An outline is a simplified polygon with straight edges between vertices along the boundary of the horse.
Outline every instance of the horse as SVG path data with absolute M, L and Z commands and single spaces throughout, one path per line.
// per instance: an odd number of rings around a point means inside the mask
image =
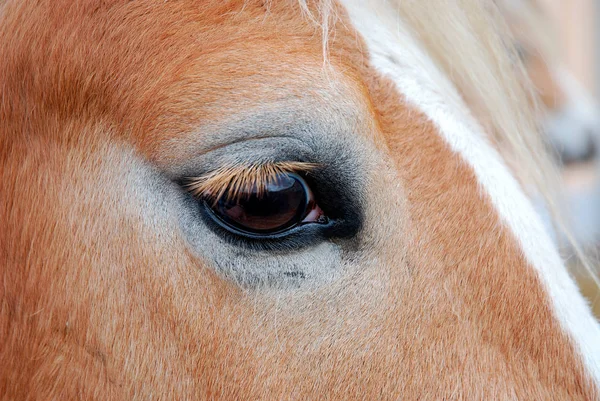
M 525 81 L 505 39 L 506 25 L 494 4 L 473 0 L 436 1 L 332 0 L 125 1 L 121 0 L 1 0 L 0 5 L 0 274 L 0 393 L 5 400 L 141 399 L 265 400 L 598 399 L 600 382 L 600 329 L 563 262 L 531 200 L 532 194 L 551 194 L 549 159 L 539 141 Z
M 591 159 L 595 156 L 597 147 L 600 146 L 600 107 L 594 97 L 566 67 L 554 24 L 542 4 L 535 0 L 502 0 L 498 3 L 504 15 L 507 19 L 522 60 L 541 101 L 539 118 L 546 134 L 563 162 L 567 164 Z

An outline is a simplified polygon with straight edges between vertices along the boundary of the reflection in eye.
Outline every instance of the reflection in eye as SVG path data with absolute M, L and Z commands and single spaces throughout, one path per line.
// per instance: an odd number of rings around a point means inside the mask
M 314 194 L 307 182 L 302 176 L 289 170 L 309 170 L 315 167 L 307 163 L 280 163 L 244 168 L 233 168 L 219 171 L 204 179 L 197 179 L 188 186 L 193 194 L 202 200 L 218 222 L 225 228 L 238 234 L 267 235 L 283 233 L 299 225 L 312 223 L 325 224 L 329 221 L 316 202 Z
M 211 208 L 214 214 L 225 223 L 238 229 L 256 234 L 271 234 L 284 231 L 302 223 L 313 223 L 323 219 L 322 212 L 315 202 L 313 194 L 304 179 L 295 174 L 285 173 L 280 173 L 270 182 L 266 186 L 265 190 L 258 192 L 256 185 L 240 193 L 236 199 L 229 200 L 224 196 Z

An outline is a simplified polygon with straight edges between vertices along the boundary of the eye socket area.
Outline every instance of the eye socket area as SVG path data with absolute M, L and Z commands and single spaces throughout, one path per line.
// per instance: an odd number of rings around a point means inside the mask
M 312 224 L 328 225 L 329 219 L 318 205 L 313 191 L 304 175 L 289 171 L 292 166 L 284 165 L 253 166 L 245 169 L 231 169 L 217 172 L 197 183 L 189 185 L 191 191 L 201 202 L 211 220 L 227 231 L 240 236 L 256 239 L 267 238 L 275 236 L 284 236 L 300 226 Z M 307 170 L 314 167 L 306 163 L 296 163 L 297 167 L 301 167 Z

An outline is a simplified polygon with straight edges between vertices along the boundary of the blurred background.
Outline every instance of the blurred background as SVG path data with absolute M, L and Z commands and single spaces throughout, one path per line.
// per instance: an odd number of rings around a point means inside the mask
M 600 140 L 600 107 L 597 102 L 600 97 L 600 0 L 497 0 L 506 14 L 528 73 L 541 96 L 545 113 L 539 119 L 562 165 L 561 170 L 564 180 L 564 199 L 573 232 L 579 243 L 584 246 L 591 258 L 592 264 L 600 276 Z M 583 273 L 574 256 L 567 258 L 585 295 L 591 302 L 596 316 L 600 318 L 600 293 L 590 276 Z M 565 256 L 573 255 L 572 249 L 566 249 Z
M 600 0 L 539 0 L 540 5 L 553 22 L 561 42 L 559 45 L 562 50 L 563 59 L 570 70 L 582 83 L 586 87 L 590 88 L 597 96 L 600 91 L 600 82 L 598 78 L 600 74 L 599 52 L 600 34 L 600 28 L 597 23 L 600 19 Z

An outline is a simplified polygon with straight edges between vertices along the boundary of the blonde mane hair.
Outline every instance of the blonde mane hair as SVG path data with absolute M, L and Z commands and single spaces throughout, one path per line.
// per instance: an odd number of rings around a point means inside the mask
M 511 30 L 517 38 L 519 42 L 526 46 L 528 50 L 539 53 L 548 63 L 555 64 L 560 64 L 560 47 L 557 45 L 560 41 L 555 31 L 551 25 L 549 17 L 537 0 L 496 0 L 496 4 L 503 15 L 506 18 Z
M 536 104 L 532 88 L 515 50 L 510 32 L 495 5 L 477 0 L 441 0 L 434 2 L 411 0 L 395 0 L 398 10 L 438 66 L 456 87 L 473 114 L 528 192 L 544 196 L 549 204 L 553 206 L 556 193 L 556 174 L 547 174 L 556 170 L 549 157 L 545 143 L 536 122 Z

